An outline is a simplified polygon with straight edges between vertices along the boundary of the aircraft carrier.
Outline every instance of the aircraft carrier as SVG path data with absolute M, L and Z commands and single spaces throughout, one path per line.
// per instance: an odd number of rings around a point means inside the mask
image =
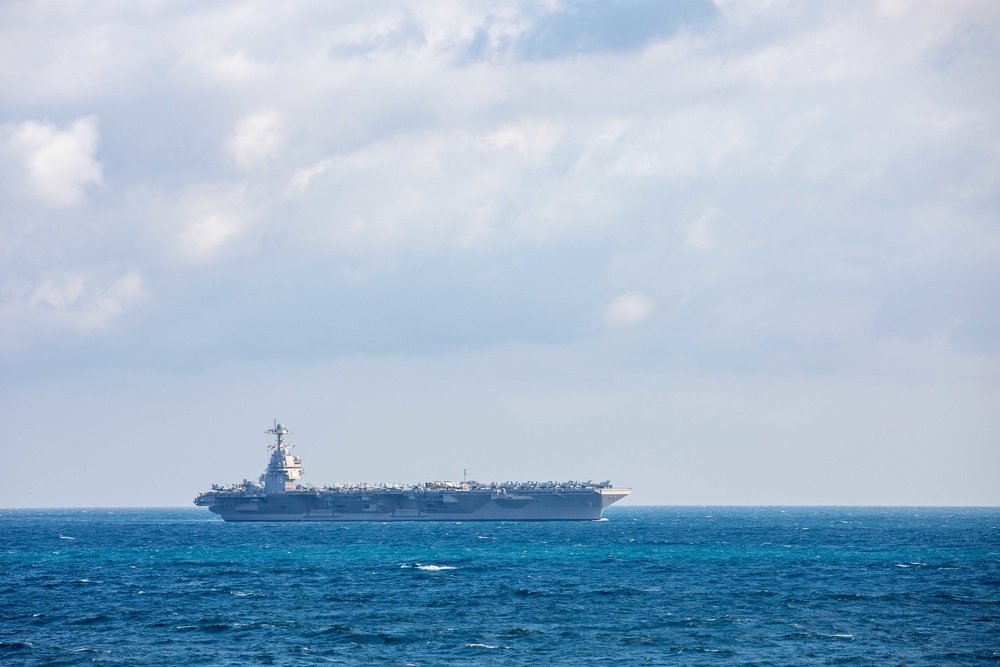
M 266 433 L 276 437 L 276 442 L 268 447 L 272 451 L 267 468 L 258 480 L 228 485 L 213 485 L 211 491 L 201 493 L 194 501 L 195 505 L 207 507 L 226 521 L 497 521 L 596 520 L 602 519 L 603 509 L 628 495 L 632 489 L 613 487 L 610 482 L 515 482 L 495 483 L 434 481 L 415 485 L 381 484 L 356 484 L 313 487 L 299 482 L 303 473 L 302 460 L 294 455 L 285 437 L 292 432 L 276 422 Z

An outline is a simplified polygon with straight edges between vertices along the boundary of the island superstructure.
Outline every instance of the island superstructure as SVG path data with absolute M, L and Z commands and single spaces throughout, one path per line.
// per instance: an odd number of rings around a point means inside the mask
M 257 480 L 227 485 L 213 485 L 212 490 L 199 494 L 194 505 L 207 507 L 226 521 L 487 521 L 600 520 L 605 508 L 628 495 L 632 489 L 613 487 L 610 482 L 512 482 L 496 483 L 435 481 L 412 485 L 388 484 L 353 484 L 316 487 L 299 483 L 303 473 L 302 460 L 293 454 L 286 438 L 292 432 L 276 422 L 266 433 L 275 436 L 267 469 Z

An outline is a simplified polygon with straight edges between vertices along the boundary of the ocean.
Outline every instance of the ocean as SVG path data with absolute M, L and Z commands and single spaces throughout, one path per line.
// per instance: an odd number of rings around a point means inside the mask
M 1000 508 L 774 508 L 625 506 L 608 508 L 605 521 L 533 523 L 225 523 L 203 509 L 0 510 L 0 665 L 47 665 L 752 665 L 1000 665 Z

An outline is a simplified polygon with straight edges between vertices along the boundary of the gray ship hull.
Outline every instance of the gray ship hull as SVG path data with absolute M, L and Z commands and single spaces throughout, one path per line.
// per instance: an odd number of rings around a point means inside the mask
M 601 519 L 604 508 L 629 494 L 629 489 L 589 488 L 583 489 L 498 494 L 480 490 L 456 490 L 444 492 L 420 493 L 387 491 L 357 492 L 330 492 L 299 490 L 276 494 L 234 493 L 221 491 L 202 494 L 194 501 L 198 505 L 207 507 L 226 521 L 524 521 L 568 520 L 589 521 Z

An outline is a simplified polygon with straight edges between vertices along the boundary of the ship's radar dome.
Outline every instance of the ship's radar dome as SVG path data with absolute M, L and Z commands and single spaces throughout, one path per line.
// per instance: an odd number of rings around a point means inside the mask
M 275 430 L 280 431 L 284 430 L 284 426 L 280 423 L 276 425 Z

